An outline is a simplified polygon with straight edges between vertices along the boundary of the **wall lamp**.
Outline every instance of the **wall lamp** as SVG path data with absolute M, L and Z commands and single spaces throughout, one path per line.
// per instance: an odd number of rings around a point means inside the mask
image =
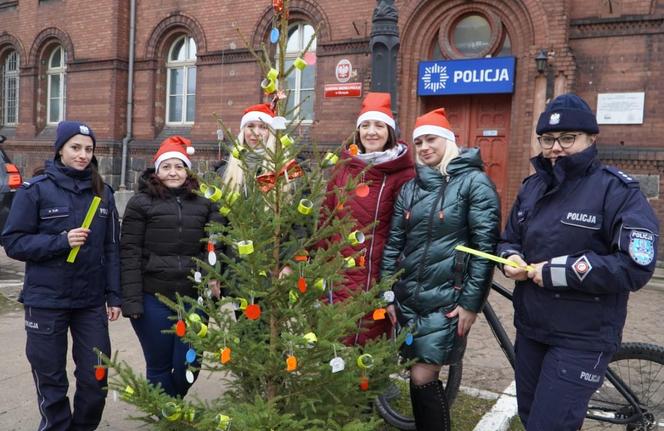
M 537 72 L 541 74 L 545 72 L 548 64 L 548 54 L 546 49 L 541 49 L 535 57 L 536 66 Z

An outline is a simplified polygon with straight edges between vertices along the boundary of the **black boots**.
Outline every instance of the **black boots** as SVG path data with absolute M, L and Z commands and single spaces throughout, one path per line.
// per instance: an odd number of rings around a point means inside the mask
M 450 413 L 441 381 L 437 380 L 423 385 L 416 385 L 410 384 L 410 393 L 413 412 L 415 418 L 417 431 L 451 431 Z

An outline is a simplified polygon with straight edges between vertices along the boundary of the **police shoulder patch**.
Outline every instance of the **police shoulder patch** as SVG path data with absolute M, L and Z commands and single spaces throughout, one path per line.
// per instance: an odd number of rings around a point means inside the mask
M 35 184 L 40 182 L 48 178 L 48 176 L 43 174 L 32 178 L 23 182 L 22 186 L 25 188 L 28 188 Z
M 639 187 L 639 181 L 632 176 L 626 173 L 615 167 L 611 166 L 603 166 L 603 169 L 621 180 L 625 184 L 632 187 Z
M 654 234 L 643 230 L 632 230 L 629 237 L 630 239 L 628 248 L 629 254 L 633 261 L 638 264 L 643 266 L 647 266 L 653 261 L 655 254 L 654 246 L 655 238 Z

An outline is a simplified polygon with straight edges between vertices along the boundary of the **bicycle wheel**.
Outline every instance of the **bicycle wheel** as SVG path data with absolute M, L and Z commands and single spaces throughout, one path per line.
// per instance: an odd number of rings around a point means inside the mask
M 409 379 L 408 370 L 393 376 L 393 383 L 384 394 L 378 397 L 375 401 L 375 405 L 377 410 L 385 422 L 401 430 L 416 430 L 415 423 L 412 412 L 409 390 Z M 462 360 L 457 363 L 449 366 L 444 366 L 441 371 L 440 375 L 443 376 L 447 375 L 447 379 L 443 381 L 445 392 L 449 407 L 451 407 L 455 400 L 460 386 L 462 375 Z
M 595 430 L 660 431 L 664 430 L 664 348 L 656 345 L 637 343 L 624 343 L 608 365 L 618 381 L 624 383 L 630 393 L 634 395 L 637 400 L 641 412 L 621 394 L 617 387 L 606 378 L 603 384 L 591 398 L 589 403 L 588 414 L 583 430 Z

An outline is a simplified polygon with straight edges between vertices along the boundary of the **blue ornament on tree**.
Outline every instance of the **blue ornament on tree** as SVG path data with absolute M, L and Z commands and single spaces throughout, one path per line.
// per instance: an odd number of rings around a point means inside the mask
M 274 44 L 278 42 L 280 33 L 278 29 L 279 28 L 273 27 L 270 33 L 270 42 Z

